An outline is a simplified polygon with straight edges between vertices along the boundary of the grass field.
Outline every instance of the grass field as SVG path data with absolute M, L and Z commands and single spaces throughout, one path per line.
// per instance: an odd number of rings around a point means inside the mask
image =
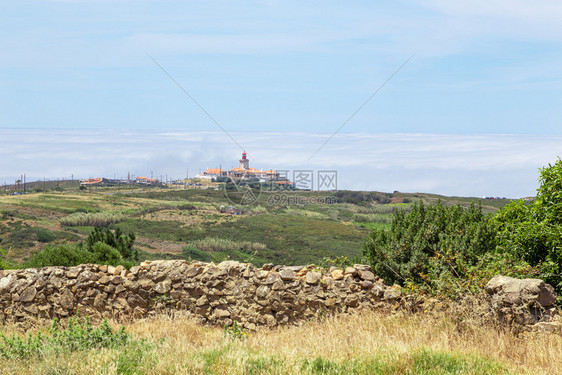
M 333 196 L 331 192 L 294 192 L 305 204 L 268 204 L 272 192 L 262 192 L 256 204 L 246 207 L 244 214 L 234 215 L 220 212 L 220 207 L 232 204 L 221 189 L 185 189 L 141 188 L 129 189 L 103 188 L 91 190 L 79 190 L 75 183 L 60 181 L 57 190 L 13 196 L 0 195 L 0 245 L 13 263 L 20 263 L 49 244 L 83 241 L 94 227 L 120 228 L 125 233 L 133 232 L 137 235 L 136 248 L 145 259 L 172 258 L 222 261 L 228 259 L 252 262 L 259 266 L 269 262 L 289 265 L 319 263 L 326 257 L 346 256 L 350 258 L 361 256 L 363 242 L 372 228 L 388 227 L 393 210 L 410 208 L 411 203 L 398 203 L 404 200 L 410 202 L 420 199 L 431 201 L 438 198 L 433 195 L 397 193 L 393 194 L 377 193 L 338 192 L 338 204 L 314 204 L 314 199 Z M 491 213 L 506 202 L 485 200 L 483 208 Z M 477 199 L 441 197 L 448 204 L 466 204 Z M 203 245 L 217 239 L 228 245 L 223 249 Z M 367 201 L 357 200 L 357 196 L 371 199 Z M 36 190 L 42 185 L 37 183 Z M 382 204 L 375 199 L 386 202 Z
M 126 324 L 124 331 L 131 334 L 128 341 L 115 340 L 103 348 L 89 347 L 82 337 L 92 335 L 84 331 L 69 335 L 68 344 L 51 344 L 26 351 L 6 351 L 11 356 L 0 356 L 0 373 L 7 374 L 347 374 L 559 374 L 562 361 L 562 337 L 556 335 L 534 334 L 517 335 L 490 327 L 475 327 L 464 323 L 453 314 L 432 317 L 398 312 L 392 315 L 373 312 L 365 312 L 360 315 L 344 315 L 306 322 L 300 326 L 258 331 L 254 333 L 201 326 L 186 317 L 163 315 Z M 18 326 L 7 325 L 0 328 L 6 336 L 21 335 Z M 37 327 L 27 331 L 28 337 L 36 337 L 39 330 L 48 335 L 45 328 Z M 119 335 L 113 332 L 109 338 Z

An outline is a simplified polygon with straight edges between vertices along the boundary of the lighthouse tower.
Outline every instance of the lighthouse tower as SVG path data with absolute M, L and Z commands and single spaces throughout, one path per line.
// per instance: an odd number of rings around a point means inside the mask
M 242 154 L 242 158 L 239 160 L 240 164 L 240 168 L 246 170 L 250 169 L 249 168 L 249 159 L 247 159 L 247 156 L 245 150 Z

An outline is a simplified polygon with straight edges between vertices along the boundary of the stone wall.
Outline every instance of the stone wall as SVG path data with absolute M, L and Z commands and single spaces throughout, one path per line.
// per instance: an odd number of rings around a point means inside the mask
M 379 308 L 395 304 L 400 295 L 399 289 L 385 285 L 382 280 L 373 274 L 369 266 L 357 265 L 343 269 L 324 270 L 314 267 L 296 267 L 265 265 L 259 269 L 252 265 L 229 261 L 218 264 L 175 260 L 171 261 L 147 261 L 128 270 L 120 266 L 116 267 L 90 264 L 73 267 L 50 267 L 38 269 L 12 270 L 0 271 L 0 321 L 24 321 L 32 317 L 50 319 L 57 317 L 62 318 L 78 314 L 99 317 L 123 319 L 144 317 L 160 311 L 185 311 L 195 316 L 200 322 L 216 325 L 231 324 L 234 320 L 251 330 L 259 326 L 275 326 L 281 324 L 291 324 L 317 316 L 366 308 Z

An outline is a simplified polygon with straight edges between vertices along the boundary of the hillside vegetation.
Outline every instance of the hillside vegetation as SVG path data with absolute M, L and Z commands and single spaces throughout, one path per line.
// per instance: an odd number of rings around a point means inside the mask
M 6 253 L 7 260 L 15 265 L 27 261 L 31 255 L 47 247 L 84 241 L 94 228 L 107 228 L 137 235 L 133 249 L 139 253 L 139 260 L 180 258 L 213 261 L 232 259 L 261 265 L 269 262 L 288 265 L 320 263 L 327 257 L 361 257 L 364 240 L 372 228 L 388 228 L 393 214 L 397 209 L 409 209 L 412 203 L 419 200 L 431 203 L 436 197 L 423 194 L 336 192 L 336 204 L 271 205 L 267 202 L 272 192 L 263 192 L 256 204 L 246 207 L 243 214 L 237 215 L 221 212 L 220 207 L 232 205 L 221 190 L 207 189 L 192 189 L 180 190 L 160 188 L 133 189 L 105 188 L 79 190 L 77 186 L 60 182 L 56 190 L 13 196 L 0 196 L 0 246 Z M 296 192 L 307 204 L 312 198 L 334 196 L 327 192 Z M 485 211 L 492 212 L 508 201 L 485 201 Z M 440 197 L 445 204 L 465 203 L 478 200 Z

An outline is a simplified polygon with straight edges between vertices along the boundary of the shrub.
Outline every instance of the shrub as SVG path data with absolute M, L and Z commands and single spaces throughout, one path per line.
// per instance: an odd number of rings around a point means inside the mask
M 37 228 L 36 231 L 37 236 L 37 240 L 40 242 L 44 242 L 44 243 L 53 241 L 54 239 L 55 241 L 55 237 L 49 230 L 41 228 Z
M 480 207 L 473 204 L 466 209 L 459 205 L 448 207 L 439 202 L 426 206 L 420 201 L 414 204 L 410 212 L 398 211 L 394 213 L 390 229 L 373 229 L 364 246 L 364 255 L 371 264 L 376 274 L 384 278 L 387 282 L 405 285 L 424 285 L 429 289 L 436 288 L 435 293 L 446 287 L 441 281 L 445 278 L 466 279 L 469 269 L 477 264 L 480 257 L 494 248 L 494 233 Z
M 262 251 L 266 250 L 266 245 L 258 242 L 242 241 L 238 242 L 228 239 L 213 237 L 208 237 L 202 239 L 191 241 L 187 244 L 189 248 L 190 247 L 209 252 L 223 251 L 242 250 L 248 252 Z
M 64 217 L 59 220 L 60 224 L 66 226 L 91 226 L 99 228 L 102 227 L 107 227 L 108 225 L 117 223 L 123 221 L 127 218 L 124 214 L 120 213 L 98 212 L 77 212 Z
M 372 214 L 355 214 L 353 218 L 353 221 L 357 223 L 390 223 L 392 220 L 392 216 L 389 214 L 381 214 L 376 213 Z
M 492 220 L 497 232 L 497 251 L 504 254 L 509 254 L 520 258 L 539 269 L 539 277 L 554 286 L 558 294 L 562 293 L 562 160 L 558 159 L 554 165 L 550 164 L 540 170 L 540 186 L 537 193 L 536 201 L 528 202 L 521 200 L 513 202 L 500 210 Z
M 93 263 L 102 264 L 110 264 L 114 265 L 118 263 L 123 260 L 122 256 L 117 249 L 105 243 L 101 242 L 96 242 L 92 247 L 92 259 Z
M 39 252 L 32 255 L 27 262 L 24 263 L 23 267 L 37 268 L 51 266 L 74 266 L 86 263 L 93 263 L 93 254 L 89 251 L 78 245 L 68 244 L 62 245 L 51 245 L 47 247 Z
M 51 266 L 74 266 L 86 263 L 91 263 L 115 265 L 122 265 L 129 268 L 135 264 L 138 259 L 138 251 L 131 249 L 135 239 L 134 233 L 126 236 L 118 229 L 114 232 L 108 229 L 102 229 L 96 228 L 90 234 L 85 244 L 81 243 L 76 245 L 72 244 L 49 246 L 37 253 L 32 255 L 28 261 L 24 263 L 24 267 L 31 267 L 35 268 Z
M 94 246 L 98 243 L 103 243 L 117 250 L 121 257 L 125 260 L 134 261 L 138 261 L 138 252 L 132 248 L 136 237 L 133 232 L 125 236 L 118 227 L 115 231 L 105 228 L 101 229 L 99 228 L 95 228 L 88 237 L 85 245 L 86 249 L 92 252 L 96 252 Z

